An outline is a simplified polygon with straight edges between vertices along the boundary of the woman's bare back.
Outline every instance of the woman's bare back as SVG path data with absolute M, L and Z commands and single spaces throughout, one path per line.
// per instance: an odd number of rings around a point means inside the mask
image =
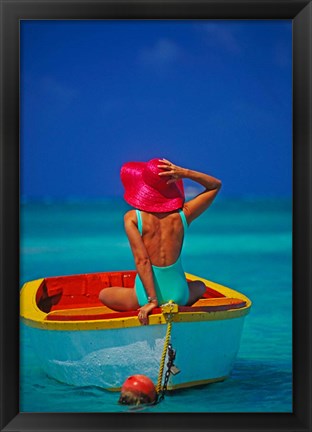
M 150 213 L 141 211 L 141 215 L 143 228 L 143 233 L 142 238 L 152 264 L 161 267 L 168 266 L 174 264 L 179 257 L 182 247 L 184 232 L 182 221 L 178 212 L 162 213 Z

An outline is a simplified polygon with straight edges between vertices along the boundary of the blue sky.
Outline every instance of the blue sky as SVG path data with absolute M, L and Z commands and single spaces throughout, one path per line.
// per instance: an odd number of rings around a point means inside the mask
M 164 157 L 180 165 L 204 171 L 221 179 L 223 183 L 222 195 L 226 197 L 247 196 L 291 197 L 292 141 L 292 21 L 219 21 L 215 20 L 179 21 L 39 21 L 21 21 L 21 198 L 40 199 L 47 197 L 58 199 L 79 198 L 88 199 L 122 195 L 123 191 L 119 176 L 120 165 L 129 160 L 148 160 L 155 157 Z

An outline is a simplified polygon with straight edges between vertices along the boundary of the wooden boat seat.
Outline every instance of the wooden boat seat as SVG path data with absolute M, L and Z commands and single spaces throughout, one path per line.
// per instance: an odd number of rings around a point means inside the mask
M 77 321 L 109 319 L 137 316 L 138 312 L 137 311 L 117 312 L 103 305 L 103 306 L 75 308 L 60 310 L 54 310 L 47 314 L 46 319 L 52 321 Z M 238 309 L 246 306 L 246 301 L 238 298 L 232 298 L 225 297 L 221 298 L 203 298 L 199 300 L 192 306 L 179 306 L 179 312 L 208 312 L 224 311 L 232 309 Z M 161 308 L 158 307 L 152 310 L 153 315 L 161 313 Z

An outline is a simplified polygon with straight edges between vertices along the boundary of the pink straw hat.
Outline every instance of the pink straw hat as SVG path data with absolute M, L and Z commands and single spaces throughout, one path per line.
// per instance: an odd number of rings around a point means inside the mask
M 168 212 L 182 208 L 185 200 L 183 182 L 181 179 L 169 184 L 166 184 L 171 177 L 165 176 L 159 176 L 158 173 L 164 171 L 157 166 L 162 164 L 160 159 L 153 159 L 147 162 L 130 162 L 126 163 L 122 166 L 120 174 L 125 190 L 124 198 L 127 203 L 140 210 L 151 212 Z

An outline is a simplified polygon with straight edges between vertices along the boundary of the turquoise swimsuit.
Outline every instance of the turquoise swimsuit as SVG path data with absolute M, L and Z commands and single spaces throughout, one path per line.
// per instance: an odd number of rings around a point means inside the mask
M 153 274 L 156 293 L 159 305 L 166 303 L 171 300 L 180 305 L 186 305 L 189 298 L 189 290 L 181 261 L 181 252 L 176 262 L 171 265 L 162 267 L 152 265 Z M 135 289 L 139 305 L 143 306 L 148 303 L 148 297 L 142 282 L 138 274 L 137 273 L 135 280 Z M 140 211 L 136 210 L 138 222 L 138 229 L 141 235 L 143 231 L 142 220 Z M 179 212 L 183 225 L 185 233 L 188 226 L 184 212 L 180 209 Z

